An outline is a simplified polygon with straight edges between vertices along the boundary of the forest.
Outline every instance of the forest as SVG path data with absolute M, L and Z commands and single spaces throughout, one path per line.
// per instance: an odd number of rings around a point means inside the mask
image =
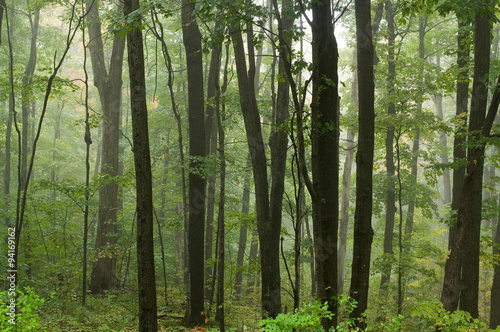
M 8 331 L 500 331 L 500 170 L 500 40 L 499 3 L 489 0 L 0 0 L 0 234 L 1 238 L 0 329 Z

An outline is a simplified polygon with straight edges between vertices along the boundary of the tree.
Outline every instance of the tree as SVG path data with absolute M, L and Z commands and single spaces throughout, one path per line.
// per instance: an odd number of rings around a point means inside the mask
M 394 230 L 396 207 L 395 173 L 394 154 L 394 126 L 392 125 L 386 130 L 386 138 L 385 142 L 386 156 L 387 189 L 384 240 L 383 246 L 384 250 L 384 254 L 388 260 L 383 267 L 380 286 L 381 290 L 386 291 L 390 280 L 392 265 L 390 261 L 393 254 L 393 246 Z M 388 106 L 388 114 L 394 116 L 396 113 L 396 105 L 393 99 L 396 93 L 394 82 L 396 78 L 395 43 L 395 24 L 394 20 L 395 10 L 391 1 L 385 1 L 387 26 L 388 30 L 388 62 L 387 85 L 388 95 L 390 99 Z
M 350 313 L 350 317 L 356 319 L 356 325 L 361 328 L 366 328 L 366 323 L 361 318 L 367 307 L 370 270 L 371 245 L 373 237 L 373 231 L 371 227 L 373 177 L 372 179 L 374 144 L 374 95 L 373 50 L 370 1 L 364 0 L 355 0 L 356 24 L 356 33 L 358 64 L 357 69 L 358 73 L 359 99 L 358 97 L 359 110 L 358 121 L 359 127 L 358 150 L 356 156 L 356 166 L 357 170 L 356 183 L 356 208 L 355 213 L 353 259 L 351 281 L 350 296 L 358 302 L 357 307 Z
M 491 289 L 491 295 L 490 322 L 489 329 L 496 329 L 500 324 L 500 263 L 497 262 L 494 269 L 493 281 Z M 500 217 L 498 223 L 497 221 L 495 236 L 494 240 L 495 244 L 493 251 L 493 255 L 500 255 Z
M 311 155 L 312 187 L 310 191 L 312 201 L 313 229 L 316 265 L 317 290 L 318 298 L 323 302 L 328 302 L 328 308 L 335 316 L 331 319 L 324 319 L 322 325 L 327 330 L 336 325 L 337 319 L 337 306 L 335 297 L 337 296 L 337 249 L 338 227 L 338 171 L 339 161 L 338 138 L 339 134 L 338 83 L 338 54 L 336 38 L 333 32 L 332 17 L 332 9 L 329 1 L 312 2 L 312 57 L 314 69 L 312 76 L 313 88 L 311 106 L 311 140 L 312 150 Z
M 267 162 L 259 112 L 254 89 L 255 62 L 253 44 L 253 35 L 250 34 L 248 51 L 249 55 L 249 69 L 247 74 L 246 57 L 240 23 L 235 21 L 230 26 L 230 35 L 233 45 L 238 82 L 239 95 L 241 108 L 244 120 L 254 179 L 257 216 L 257 224 L 260 248 L 262 291 L 262 310 L 264 316 L 275 317 L 281 312 L 280 276 L 279 267 L 279 243 L 281 223 L 281 219 L 270 219 L 269 183 L 267 177 Z
M 190 157 L 189 186 L 188 192 L 189 198 L 189 214 L 187 242 L 189 269 L 189 307 L 184 321 L 188 324 L 204 324 L 204 246 L 205 180 L 202 174 L 203 163 L 202 158 L 206 156 L 205 143 L 205 133 L 203 71 L 201 40 L 202 36 L 199 30 L 194 13 L 195 3 L 184 0 L 182 8 L 182 23 L 183 39 L 186 52 L 188 83 L 189 152 Z
M 487 74 L 489 70 L 489 56 L 491 29 L 488 12 L 480 11 L 475 14 L 474 42 L 475 46 L 474 61 L 474 75 L 469 126 L 467 166 L 466 175 L 457 214 L 456 228 L 453 238 L 450 254 L 446 263 L 441 300 L 446 310 L 453 310 L 453 303 L 456 296 L 455 281 L 457 272 L 460 267 L 461 256 L 467 259 L 462 262 L 462 279 L 468 289 L 466 293 L 460 295 L 460 308 L 470 313 L 472 317 L 478 317 L 479 257 L 479 244 L 481 216 L 483 160 L 485 143 L 478 143 L 480 138 L 489 136 L 490 132 L 498 107 L 498 86 L 496 87 L 494 96 L 485 119 L 485 114 L 487 99 Z
M 106 177 L 99 191 L 99 199 L 100 203 L 98 215 L 97 236 L 95 244 L 97 260 L 93 263 L 90 287 L 90 291 L 96 295 L 117 286 L 116 271 L 116 258 L 113 247 L 117 245 L 117 233 L 118 185 L 115 179 L 119 167 L 118 156 L 120 132 L 120 121 L 122 86 L 122 68 L 125 39 L 118 34 L 114 36 L 110 59 L 109 68 L 106 68 L 106 64 L 99 11 L 99 1 L 87 0 L 87 8 L 89 25 L 88 29 L 90 42 L 89 47 L 94 77 L 94 84 L 98 90 L 104 119 L 102 133 L 102 146 L 101 173 Z M 121 8 L 116 9 L 120 12 Z
M 148 119 L 143 45 L 140 15 L 134 15 L 131 29 L 127 34 L 129 71 L 130 81 L 130 97 L 132 120 L 134 161 L 136 180 L 137 241 L 138 286 L 139 302 L 139 332 L 153 332 L 158 330 L 157 323 L 157 312 L 155 276 L 153 224 L 153 205 L 152 184 L 151 163 L 148 128 Z M 125 0 L 124 5 L 124 14 L 128 17 L 135 11 L 139 10 L 139 0 Z

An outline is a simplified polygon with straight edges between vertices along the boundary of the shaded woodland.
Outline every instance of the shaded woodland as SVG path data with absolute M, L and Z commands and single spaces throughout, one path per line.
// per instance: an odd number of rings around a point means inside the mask
M 0 280 L 0 328 L 8 331 L 500 331 L 500 189 L 499 170 L 500 41 L 499 6 L 495 0 L 332 0 L 181 0 L 65 1 L 0 0 L 0 226 L 3 276 Z

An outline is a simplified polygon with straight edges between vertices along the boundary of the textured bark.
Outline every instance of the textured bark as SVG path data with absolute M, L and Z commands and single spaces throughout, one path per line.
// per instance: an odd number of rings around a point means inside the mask
M 288 140 L 288 135 L 285 129 L 285 123 L 289 117 L 289 78 L 286 72 L 284 59 L 280 56 L 278 64 L 278 76 L 282 78 L 278 81 L 275 113 L 272 120 L 271 133 L 269 139 L 271 170 L 271 178 L 269 220 L 272 224 L 272 237 L 271 241 L 276 241 L 270 249 L 279 254 L 277 245 L 280 237 L 282 217 L 285 170 L 287 158 Z M 281 15 L 282 13 L 281 29 L 286 30 L 291 28 L 293 24 L 293 19 L 289 15 L 293 5 L 291 0 L 283 0 Z M 291 44 L 291 37 L 286 40 L 280 39 L 279 47 L 289 49 Z M 274 270 L 279 277 L 279 266 Z M 274 264 L 280 261 L 278 257 L 273 259 L 277 259 Z M 295 301 L 299 298 L 294 296 Z
M 473 159 L 474 154 L 479 150 L 473 147 L 468 147 L 468 163 L 474 162 L 477 163 L 476 170 L 473 174 L 468 173 L 468 177 L 470 177 L 472 194 L 469 200 L 469 212 L 463 249 L 462 264 L 462 281 L 463 289 L 461 290 L 459 306 L 460 310 L 469 312 L 473 318 L 477 318 L 479 313 L 478 309 L 479 291 L 479 266 L 480 244 L 481 215 L 482 203 L 482 184 L 484 159 L 480 157 L 477 161 Z M 487 85 L 488 87 L 487 77 L 489 73 L 491 37 L 491 24 L 489 23 L 490 15 L 485 15 L 477 14 L 475 19 L 474 56 L 474 73 L 469 126 L 469 133 L 481 130 L 484 124 L 485 114 L 487 106 L 488 96 Z M 475 133 L 469 140 L 475 141 L 481 137 Z
M 358 306 L 350 313 L 350 317 L 356 319 L 356 325 L 361 328 L 366 328 L 366 323 L 360 320 L 367 307 L 370 270 L 370 261 L 373 232 L 371 225 L 372 211 L 372 200 L 373 178 L 372 180 L 374 145 L 374 92 L 373 51 L 371 21 L 370 0 L 356 0 L 355 3 L 358 62 L 359 108 L 359 131 L 358 148 L 356 159 L 357 176 L 356 181 L 356 201 L 352 272 L 350 296 L 358 302 Z
M 202 158 L 206 156 L 205 145 L 204 102 L 203 73 L 201 39 L 202 37 L 198 27 L 194 13 L 195 3 L 184 0 L 182 8 L 182 23 L 183 39 L 186 52 L 188 83 L 188 101 L 189 141 L 190 166 L 188 194 L 189 198 L 188 247 L 190 295 L 189 308 L 184 321 L 190 325 L 204 324 L 204 242 L 205 188 L 206 184 L 204 177 L 195 170 L 203 166 Z
M 328 308 L 335 316 L 331 319 L 323 319 L 322 324 L 326 331 L 337 324 L 337 304 L 335 299 L 337 295 L 337 271 L 338 203 L 339 136 L 338 57 L 337 43 L 333 31 L 331 5 L 329 1 L 312 2 L 312 55 L 314 70 L 312 78 L 313 88 L 311 107 L 311 139 L 312 149 L 311 164 L 313 187 L 312 201 L 313 215 L 313 228 L 316 264 L 317 296 L 323 303 L 328 301 Z
M 89 27 L 88 25 L 89 38 L 91 42 L 89 46 L 94 77 L 94 84 L 98 89 L 104 120 L 102 132 L 102 142 L 101 173 L 110 178 L 99 188 L 99 205 L 97 229 L 97 236 L 95 244 L 97 259 L 93 264 L 90 287 L 91 293 L 98 294 L 117 286 L 116 269 L 116 256 L 112 253 L 117 242 L 117 231 L 118 186 L 114 178 L 117 174 L 119 165 L 118 156 L 120 132 L 119 123 L 121 108 L 122 68 L 125 39 L 118 35 L 114 37 L 109 69 L 106 68 L 100 20 L 97 1 L 89 0 L 87 4 Z
M 456 164 L 466 159 L 466 149 L 464 145 L 465 141 L 465 125 L 467 123 L 468 107 L 468 93 L 469 85 L 467 64 L 470 50 L 466 43 L 469 36 L 468 30 L 464 28 L 471 24 L 458 20 L 458 31 L 457 42 L 458 46 L 457 61 L 458 66 L 461 70 L 459 74 L 456 86 L 456 115 L 461 117 L 464 122 L 464 125 L 459 128 L 454 137 L 453 160 Z M 464 164 L 453 170 L 453 178 L 452 195 L 451 210 L 456 212 L 459 206 L 465 180 L 466 165 Z M 460 282 L 460 267 L 457 267 L 456 272 L 453 294 L 454 294 L 450 310 L 456 310 L 458 305 Z M 456 222 L 450 226 L 449 235 L 449 242 L 448 247 L 451 249 L 456 228 Z
M 496 329 L 497 326 L 500 326 L 500 263 L 497 263 L 494 268 L 493 281 L 491 289 L 491 294 L 490 321 L 489 325 L 490 329 Z M 496 235 L 494 239 L 496 246 L 494 246 L 493 253 L 495 255 L 500 255 L 500 218 L 498 220 L 496 227 Z
M 445 309 L 450 311 L 455 310 L 454 306 L 456 299 L 455 287 L 456 275 L 460 268 L 460 259 L 464 251 L 464 256 L 468 261 L 466 267 L 464 260 L 462 264 L 462 270 L 466 269 L 471 270 L 461 277 L 467 281 L 467 289 L 466 294 L 460 296 L 460 306 L 474 317 L 478 314 L 477 292 L 478 288 L 478 278 L 474 270 L 478 271 L 479 255 L 480 215 L 482 190 L 481 186 L 483 169 L 484 143 L 474 145 L 468 149 L 468 161 L 465 180 L 458 208 L 456 227 L 452 240 L 451 252 L 446 263 L 441 300 Z M 476 16 L 475 31 L 475 57 L 473 88 L 469 131 L 476 131 L 476 135 L 471 135 L 471 139 L 477 140 L 481 137 L 489 136 L 500 102 L 500 76 L 497 83 L 486 119 L 484 115 L 487 99 L 487 93 L 485 75 L 488 71 L 491 28 L 489 21 L 489 15 L 482 16 L 479 12 Z M 475 215 L 479 209 L 479 220 Z M 465 248 L 465 241 L 469 242 Z
M 392 263 L 394 230 L 396 207 L 395 175 L 394 152 L 394 127 L 392 126 L 386 130 L 386 138 L 385 142 L 386 156 L 387 190 L 384 240 L 383 249 L 387 260 L 384 264 L 382 272 L 380 288 L 384 292 L 386 292 L 390 279 L 392 267 Z M 386 13 L 386 19 L 388 27 L 388 67 L 387 86 L 389 98 L 393 98 L 396 93 L 394 83 L 396 76 L 396 67 L 394 51 L 395 42 L 394 10 L 391 1 L 385 1 Z M 390 101 L 388 107 L 388 114 L 393 116 L 396 112 L 395 103 Z
M 224 332 L 225 330 L 225 298 L 224 294 L 225 262 L 225 190 L 226 171 L 225 150 L 225 135 L 223 127 L 221 111 L 218 104 L 218 95 L 216 98 L 216 113 L 218 133 L 218 146 L 220 165 L 220 188 L 218 210 L 217 232 L 218 240 L 218 261 L 217 284 L 217 292 L 216 319 L 219 323 L 219 331 Z M 227 83 L 227 61 L 226 66 L 224 80 L 224 87 Z M 218 81 L 215 85 L 218 91 Z M 224 105 L 223 107 L 223 113 L 225 110 Z
M 142 32 L 138 27 L 134 27 L 127 35 L 130 84 L 130 97 L 133 134 L 133 146 L 136 182 L 137 239 L 137 259 L 139 306 L 139 332 L 154 332 L 158 331 L 157 322 L 157 311 L 154 256 L 152 179 L 148 130 L 148 120 L 143 45 Z M 125 0 L 124 5 L 125 16 L 139 8 L 139 0 Z M 135 20 L 140 23 L 140 17 Z
M 230 33 L 233 45 L 238 82 L 240 102 L 246 130 L 247 138 L 252 164 L 255 188 L 257 219 L 257 225 L 259 237 L 261 266 L 262 292 L 262 308 L 264 316 L 275 317 L 281 312 L 281 302 L 279 268 L 279 250 L 280 220 L 270 220 L 269 187 L 267 176 L 267 167 L 264 143 L 253 83 L 255 69 L 252 58 L 249 59 L 250 67 L 248 75 L 242 35 L 239 24 L 233 24 Z

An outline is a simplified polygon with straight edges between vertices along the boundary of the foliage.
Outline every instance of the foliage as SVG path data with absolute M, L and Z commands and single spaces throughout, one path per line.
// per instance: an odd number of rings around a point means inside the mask
M 300 331 L 318 331 L 322 330 L 321 321 L 324 318 L 330 318 L 334 315 L 328 311 L 328 304 L 326 303 L 322 304 L 318 301 L 314 302 L 305 302 L 302 307 L 293 313 L 287 314 L 280 314 L 274 319 L 270 318 L 262 320 L 259 324 L 260 327 L 264 327 L 264 331 L 281 331 L 285 332 Z
M 11 331 L 31 331 L 35 330 L 40 331 L 47 331 L 41 323 L 41 320 L 39 316 L 39 310 L 46 300 L 44 298 L 40 298 L 30 287 L 26 287 L 24 291 L 18 290 L 17 293 L 17 297 L 15 300 L 15 307 L 16 311 L 15 318 L 15 324 L 12 324 L 12 318 L 9 314 L 10 310 L 9 306 L 13 298 L 11 292 L 6 291 L 0 292 L 0 301 L 2 305 L 0 308 L 0 326 L 1 330 L 6 332 Z

